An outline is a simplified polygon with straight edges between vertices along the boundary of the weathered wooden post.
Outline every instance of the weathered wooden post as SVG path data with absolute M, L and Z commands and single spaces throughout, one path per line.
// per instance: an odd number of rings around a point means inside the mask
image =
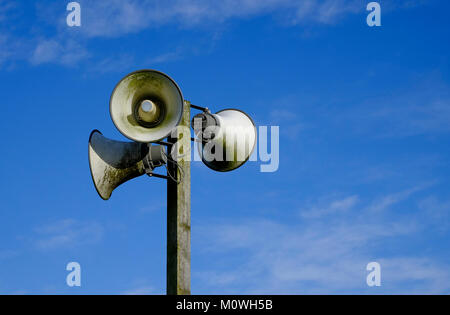
M 190 186 L 191 182 L 190 171 L 190 149 L 191 145 L 190 124 L 190 103 L 186 101 L 183 116 L 178 129 L 178 134 L 176 138 L 169 137 L 168 142 L 173 143 L 178 142 L 178 153 L 183 157 L 177 161 L 178 167 L 173 163 L 168 162 L 168 172 L 173 175 L 176 174 L 176 181 L 172 180 L 167 180 L 167 295 L 191 295 L 190 278 L 190 253 L 191 255 L 190 244 L 191 221 L 190 214 Z M 171 150 L 170 146 L 167 150 Z M 188 152 L 182 152 L 188 150 Z

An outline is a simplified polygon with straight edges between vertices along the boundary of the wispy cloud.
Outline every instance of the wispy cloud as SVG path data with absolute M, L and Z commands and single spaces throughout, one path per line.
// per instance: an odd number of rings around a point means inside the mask
M 77 64 L 81 60 L 88 56 L 88 52 L 79 44 L 75 41 L 69 40 L 63 42 L 52 39 L 50 40 L 45 40 L 39 41 L 30 58 L 30 61 L 33 65 L 37 65 L 50 62 L 54 63 L 58 63 L 63 65 L 70 66 Z
M 363 100 L 353 106 L 347 106 L 347 109 L 342 110 L 342 106 L 333 112 L 333 119 L 335 123 L 341 126 L 345 124 L 345 127 L 349 126 L 358 133 L 363 134 L 369 134 L 373 137 L 380 138 L 399 138 L 424 135 L 436 135 L 450 132 L 450 88 L 448 84 L 440 78 L 439 73 L 429 73 L 424 75 L 425 79 L 417 80 L 411 83 L 407 88 L 395 90 L 387 90 L 383 91 L 383 96 Z
M 271 222 L 250 220 L 244 223 L 225 226 L 214 226 L 214 230 L 220 231 L 207 236 L 209 240 L 214 240 L 214 247 L 222 249 L 220 254 L 227 255 L 243 255 L 238 264 L 233 264 L 232 268 L 218 271 L 207 270 L 205 274 L 199 273 L 204 282 L 204 289 L 223 291 L 227 293 L 293 294 L 306 293 L 335 293 L 356 291 L 365 292 L 365 266 L 371 261 L 381 257 L 373 257 L 366 253 L 368 247 L 371 243 L 389 239 L 410 232 L 397 224 L 361 224 L 313 225 L 306 228 L 302 225 L 290 226 Z
M 272 125 L 276 125 L 280 126 L 280 132 L 282 136 L 285 136 L 292 140 L 294 140 L 299 136 L 300 132 L 307 128 L 306 124 L 302 120 L 298 113 L 294 110 L 290 109 L 295 102 L 293 98 L 289 97 L 285 97 L 285 98 L 276 102 L 277 103 L 271 106 L 278 109 L 272 110 L 268 116 L 270 121 L 263 122 Z
M 157 0 L 98 0 L 94 2 L 88 1 L 81 1 L 85 14 L 86 35 L 93 37 L 102 36 L 119 36 L 129 33 L 136 33 L 145 29 L 161 27 L 165 25 L 174 24 L 187 28 L 198 27 L 205 27 L 215 24 L 221 24 L 234 19 L 247 19 L 257 16 L 270 15 L 288 25 L 294 25 L 310 23 L 327 24 L 334 24 L 347 15 L 365 11 L 365 4 L 358 0 L 229 0 L 215 1 L 193 0 L 167 0 L 162 2 Z M 385 1 L 388 10 L 417 6 L 423 2 L 407 0 L 400 0 L 396 1 Z
M 157 64 L 169 62 L 177 60 L 181 58 L 182 56 L 182 50 L 183 49 L 179 48 L 174 51 L 169 52 L 161 54 L 157 56 L 150 58 L 148 62 L 151 64 Z
M 91 244 L 99 242 L 102 238 L 104 233 L 104 229 L 102 225 L 94 222 L 82 222 L 71 219 L 67 219 L 58 221 L 35 229 L 35 235 L 34 243 L 37 249 L 44 250 L 50 250 L 65 247 L 72 247 L 87 244 Z
M 428 219 L 433 225 L 436 229 L 440 231 L 444 231 L 450 228 L 450 200 L 441 200 L 435 196 L 430 196 L 420 201 L 419 206 L 422 212 L 422 215 Z
M 133 64 L 136 62 L 134 57 L 130 54 L 122 54 L 114 56 L 103 58 L 97 62 L 89 68 L 89 72 L 96 73 L 122 72 L 126 72 L 133 68 Z
M 405 100 L 395 105 L 394 104 L 388 105 L 374 112 L 371 116 L 375 122 L 384 121 L 385 125 L 382 136 L 410 136 L 431 133 L 450 132 L 450 98 L 445 98 L 441 99 L 439 97 L 429 100 L 423 103 L 418 103 L 412 100 Z
M 448 266 L 443 262 L 399 251 L 396 255 L 389 254 L 389 244 L 392 240 L 408 238 L 427 226 L 426 221 L 398 217 L 391 215 L 371 214 L 368 207 L 357 203 L 362 197 L 350 196 L 332 201 L 324 208 L 321 201 L 316 208 L 319 212 L 319 216 L 303 216 L 296 222 L 291 220 L 289 224 L 281 223 L 274 220 L 250 219 L 228 224 L 216 224 L 202 229 L 201 238 L 206 257 L 222 257 L 233 255 L 232 263 L 225 261 L 211 263 L 211 269 L 194 274 L 201 278 L 202 288 L 205 292 L 282 294 L 345 293 L 444 293 L 450 291 L 450 274 Z M 382 267 L 382 287 L 377 291 L 372 290 L 366 286 L 366 265 L 372 261 L 379 261 Z M 405 201 L 419 189 L 410 189 L 398 194 L 397 202 Z M 387 208 L 384 198 L 365 203 L 374 205 L 379 201 L 382 208 Z
M 409 189 L 391 194 L 386 195 L 374 201 L 367 207 L 370 212 L 380 212 L 390 208 L 390 207 L 403 201 L 407 199 L 412 195 L 417 192 L 423 190 L 431 185 L 431 183 L 420 185 Z
M 133 280 L 131 284 L 128 286 L 129 287 L 121 292 L 120 291 L 120 295 L 147 295 L 164 294 L 164 292 L 161 292 L 153 286 L 149 284 L 151 282 L 147 279 L 143 278 L 139 278 L 134 280 Z
M 7 47 L 8 38 L 4 35 L 0 35 L 0 65 L 1 65 L 10 57 L 11 53 Z
M 94 1 L 80 0 L 82 11 L 82 28 L 67 28 L 64 7 L 59 4 L 47 2 L 21 6 L 0 0 L 0 30 L 3 35 L 0 38 L 0 64 L 8 60 L 27 60 L 33 65 L 49 63 L 71 66 L 90 56 L 87 48 L 92 38 L 110 38 L 139 33 L 145 30 L 162 28 L 171 25 L 186 29 L 201 29 L 211 32 L 213 41 L 217 34 L 215 26 L 221 26 L 230 21 L 248 19 L 261 16 L 270 16 L 287 26 L 327 24 L 334 24 L 351 14 L 366 11 L 360 0 L 229 0 L 215 1 L 193 0 L 169 0 L 165 1 L 151 0 L 98 0 Z M 27 10 L 36 9 L 36 14 L 42 21 L 42 25 L 33 25 L 24 36 L 15 34 L 9 26 L 22 18 L 23 10 Z M 181 59 L 181 49 L 154 56 L 150 61 L 160 63 Z M 36 34 L 46 34 L 43 38 L 36 38 Z M 11 43 L 20 42 L 19 46 Z
M 16 250 L 0 250 L 0 261 L 12 258 L 17 256 L 18 254 L 19 256 L 20 251 Z
M 86 35 L 91 37 L 106 36 L 119 36 L 129 33 L 136 33 L 148 28 L 155 28 L 170 24 L 177 24 L 183 27 L 203 27 L 207 25 L 223 23 L 232 19 L 243 19 L 263 15 L 269 15 L 282 16 L 284 21 L 291 25 L 310 22 L 331 24 L 346 14 L 360 11 L 364 8 L 358 0 L 307 0 L 303 1 L 287 0 L 230 0 L 214 1 L 192 0 L 170 0 L 162 2 L 154 0 L 135 1 L 131 0 L 126 1 L 120 0 L 98 0 L 94 2 L 82 2 L 85 14 L 85 26 L 84 31 Z
M 0 0 L 0 23 L 8 18 L 8 14 L 10 14 L 11 10 L 13 10 L 16 6 L 17 5 L 16 3 L 2 0 L 1 2 Z
M 329 215 L 335 214 L 339 212 L 341 213 L 345 213 L 353 208 L 357 204 L 359 197 L 355 195 L 354 196 L 350 196 L 343 199 L 334 200 L 325 205 L 313 206 L 312 208 L 301 211 L 301 216 L 305 218 L 319 218 L 324 216 Z
M 290 121 L 297 120 L 298 118 L 298 114 L 293 111 L 284 109 L 276 109 L 272 111 L 271 110 L 270 115 L 271 121 L 275 123 L 279 123 L 283 121 Z

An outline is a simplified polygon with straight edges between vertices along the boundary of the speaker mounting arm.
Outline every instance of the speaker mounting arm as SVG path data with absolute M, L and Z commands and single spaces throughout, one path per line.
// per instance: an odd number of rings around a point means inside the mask
M 210 111 L 207 107 L 203 107 L 191 104 L 190 106 L 191 108 L 199 110 L 205 112 L 210 113 Z
M 152 142 L 159 145 L 163 145 L 168 147 L 172 147 L 173 145 L 173 143 L 171 143 L 164 141 L 159 141 L 155 142 Z
M 168 160 L 162 145 L 152 146 L 154 145 L 148 145 L 149 150 L 148 153 L 142 161 L 143 163 L 145 173 L 150 177 L 154 177 L 168 179 L 170 177 L 154 173 L 153 172 L 155 168 L 162 166 L 167 164 Z
M 148 172 L 147 174 L 149 177 L 153 177 L 160 178 L 168 180 L 171 179 L 167 176 L 158 174 L 152 172 Z

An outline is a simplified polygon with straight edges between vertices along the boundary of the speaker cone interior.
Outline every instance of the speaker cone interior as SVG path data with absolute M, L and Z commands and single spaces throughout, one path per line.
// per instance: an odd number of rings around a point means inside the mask
M 165 74 L 161 72 L 153 70 L 141 70 L 132 73 L 123 78 L 117 85 L 112 94 L 110 102 L 110 109 L 111 117 L 115 125 L 122 134 L 128 138 L 135 141 L 145 143 L 154 142 L 166 138 L 179 123 L 183 113 L 184 101 L 182 93 L 175 81 Z

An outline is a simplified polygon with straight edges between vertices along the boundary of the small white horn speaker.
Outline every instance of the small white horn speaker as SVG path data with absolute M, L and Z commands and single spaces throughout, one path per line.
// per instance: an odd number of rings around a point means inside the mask
M 226 109 L 213 114 L 206 112 L 196 115 L 192 121 L 192 125 L 197 138 L 201 140 L 201 144 L 198 145 L 198 151 L 205 165 L 216 171 L 222 172 L 226 172 L 234 170 L 246 163 L 255 149 L 257 137 L 256 127 L 252 119 L 245 112 L 235 109 Z
M 126 137 L 134 141 L 145 143 L 155 142 L 166 138 L 179 123 L 182 117 L 184 104 L 184 99 L 180 89 L 173 79 L 161 72 L 154 70 L 140 70 L 127 75 L 118 83 L 113 92 L 110 101 L 110 112 L 112 120 L 119 131 Z

